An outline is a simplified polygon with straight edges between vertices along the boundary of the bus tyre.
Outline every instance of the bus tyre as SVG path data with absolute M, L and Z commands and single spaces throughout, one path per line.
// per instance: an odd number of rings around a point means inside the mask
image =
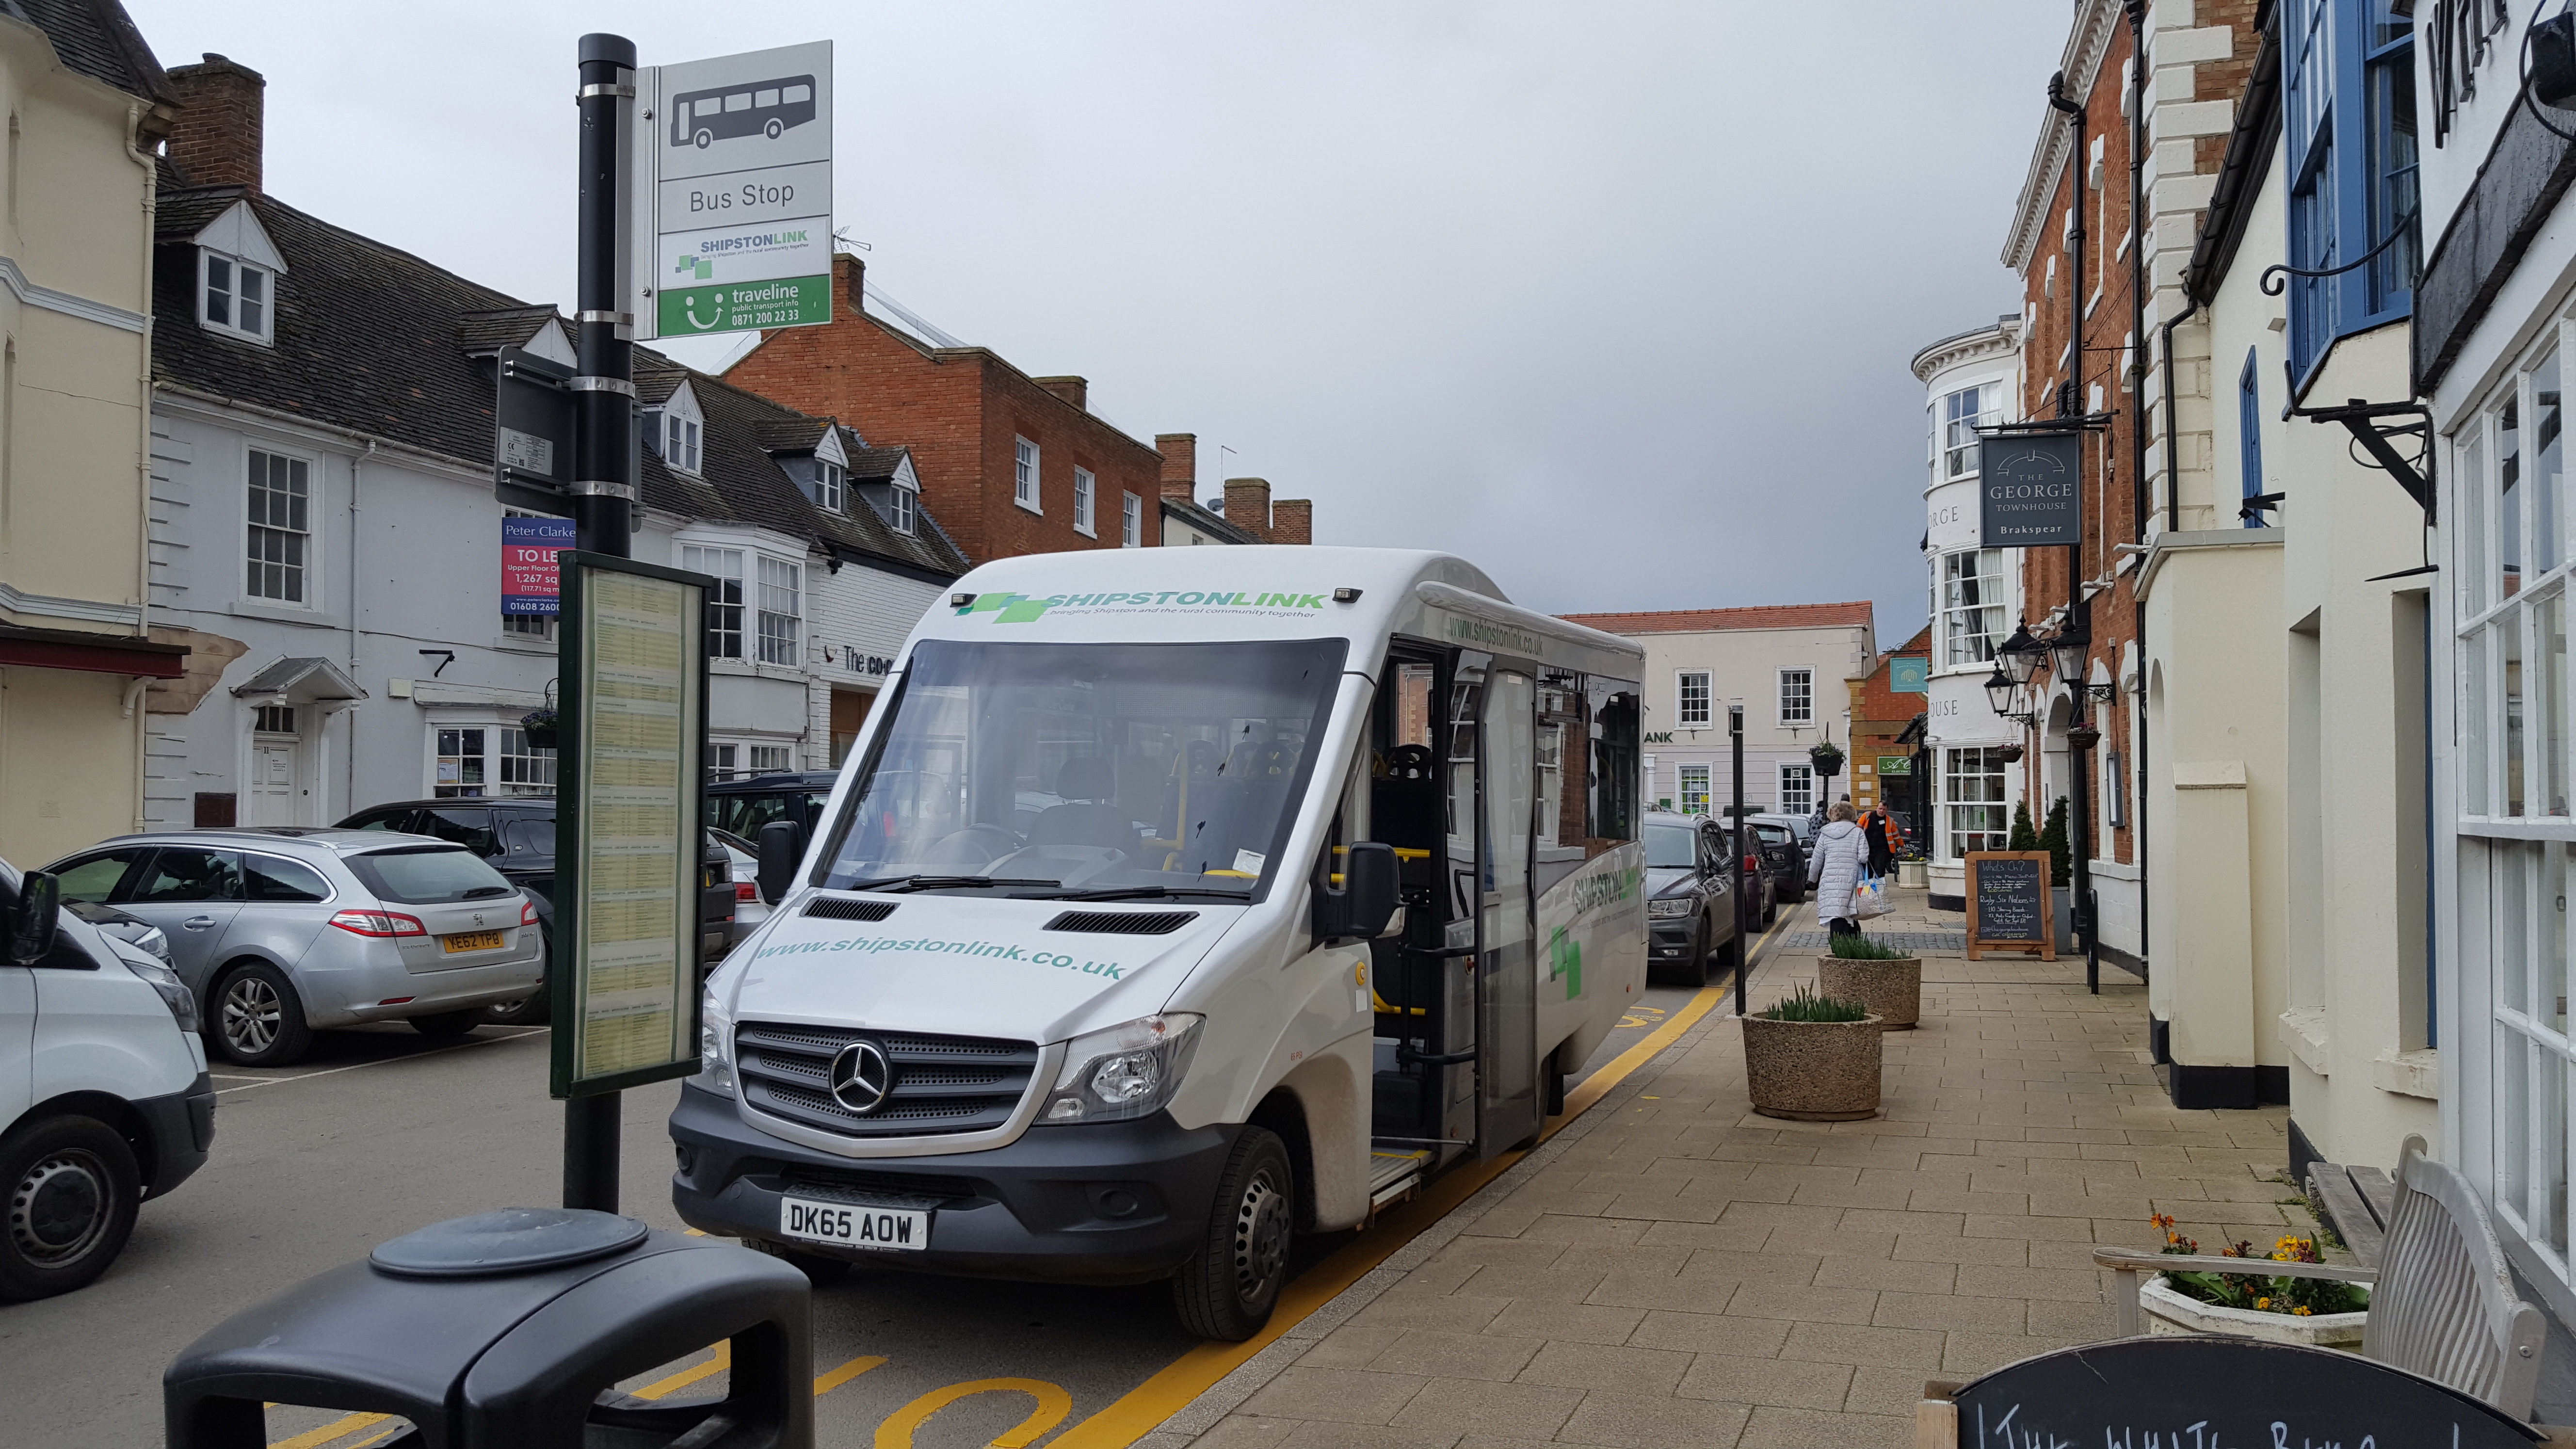
M 81 1288 L 99 1277 L 120 1253 L 135 1224 L 140 1185 L 137 1161 L 125 1139 L 107 1124 L 88 1116 L 62 1115 L 26 1123 L 0 1141 L 0 1300 L 41 1298 Z
M 1205 1338 L 1234 1342 L 1249 1339 L 1267 1323 L 1283 1285 L 1294 1218 L 1295 1190 L 1291 1160 L 1280 1138 L 1263 1128 L 1246 1125 L 1236 1142 L 1214 1194 L 1206 1236 L 1173 1277 L 1173 1296 L 1177 1316 L 1186 1330 Z

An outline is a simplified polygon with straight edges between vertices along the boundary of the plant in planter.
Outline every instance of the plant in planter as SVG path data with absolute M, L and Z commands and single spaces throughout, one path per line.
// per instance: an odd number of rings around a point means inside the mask
M 1811 762 L 1819 778 L 1830 780 L 1838 775 L 1845 761 L 1844 751 L 1828 740 L 1820 742 L 1809 750 Z
M 2051 887 L 2066 887 L 2071 879 L 2072 858 L 2070 845 L 2069 804 L 2067 797 L 2061 796 L 2048 809 L 2046 821 L 2035 848 L 2046 850 L 2050 856 Z
M 1832 935 L 1829 955 L 1818 957 L 1818 988 L 1825 996 L 1859 1002 L 1881 1019 L 1886 1030 L 1911 1030 L 1919 1025 L 1921 992 L 1921 959 L 1858 934 Z
M 2026 800 L 2016 803 L 2006 849 L 2015 852 L 2037 851 L 2043 848 L 2038 832 L 2033 825 Z
M 2020 742 L 2011 742 L 1996 748 L 1995 753 L 2006 763 L 2017 763 L 2024 758 L 2025 748 Z
M 2368 1288 L 2348 1283 L 2262 1274 L 2258 1266 L 2265 1261 L 2321 1263 L 2314 1239 L 2284 1234 L 2269 1253 L 2258 1256 L 2250 1240 L 2222 1247 L 2218 1256 L 2247 1259 L 2255 1271 L 2243 1274 L 2199 1271 L 2161 1273 L 2140 1287 L 2140 1301 L 2151 1334 L 2224 1333 L 2316 1346 L 2356 1346 L 2361 1342 L 2370 1297 Z M 2179 1233 L 2173 1216 L 2157 1214 L 2150 1219 L 2166 1236 L 2161 1253 L 2192 1257 L 2201 1251 L 2196 1241 Z
M 555 709 L 547 707 L 532 711 L 522 716 L 520 723 L 531 748 L 551 749 L 557 747 L 559 728 L 559 716 Z
M 1786 999 L 1742 1021 L 1749 1096 L 1756 1113 L 1794 1120 L 1857 1120 L 1877 1115 L 1881 1088 L 1881 1021 L 1863 1002 L 1819 994 L 1802 984 Z

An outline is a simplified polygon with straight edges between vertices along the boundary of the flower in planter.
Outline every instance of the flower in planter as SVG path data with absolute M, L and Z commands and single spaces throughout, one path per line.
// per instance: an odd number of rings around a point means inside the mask
M 2163 1274 L 2174 1291 L 2192 1299 L 2221 1306 L 2302 1317 L 2363 1311 L 2369 1306 L 2369 1290 L 2359 1285 L 2316 1279 L 2192 1271 Z M 2219 1256 L 2248 1259 L 2253 1264 L 2267 1261 L 2316 1263 L 2323 1262 L 2313 1239 L 2292 1234 L 2280 1237 L 2269 1254 L 2258 1257 L 2251 1242 L 2242 1240 L 2222 1248 Z M 2195 1256 L 2199 1245 L 2178 1233 L 2173 1216 L 2151 1213 L 2151 1222 L 2166 1234 L 2163 1254 Z

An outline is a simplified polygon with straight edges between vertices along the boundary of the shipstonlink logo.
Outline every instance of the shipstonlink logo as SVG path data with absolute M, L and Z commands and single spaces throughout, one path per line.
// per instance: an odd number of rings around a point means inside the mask
M 1232 609 L 1273 609 L 1314 613 L 1324 609 L 1325 596 L 1313 593 L 1236 591 L 1162 591 L 1033 596 L 1011 592 L 983 593 L 953 611 L 960 617 L 991 613 L 998 624 L 1031 623 L 1055 608 L 1119 608 L 1160 612 Z

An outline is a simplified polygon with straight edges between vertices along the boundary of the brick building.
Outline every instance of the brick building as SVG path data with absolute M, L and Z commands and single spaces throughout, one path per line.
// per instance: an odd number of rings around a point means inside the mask
M 1903 645 L 1881 657 L 1869 675 L 1846 681 L 1850 693 L 1847 774 L 1854 803 L 1863 810 L 1880 803 L 1909 817 L 1920 842 L 1928 821 L 1927 801 L 1918 795 L 1916 764 L 1931 663 L 1932 628 L 1928 625 Z
M 2085 800 L 2091 828 L 2087 854 L 2100 940 L 2114 955 L 2142 961 L 2146 951 L 2144 882 L 2130 776 L 2142 727 L 2140 627 L 2135 571 L 2147 533 L 2151 483 L 2166 466 L 2167 440 L 2138 428 L 2163 383 L 2153 330 L 2183 308 L 2178 282 L 2219 176 L 2237 95 L 2244 89 L 2259 39 L 2254 0 L 2079 0 L 2008 235 L 2003 260 L 2024 282 L 2022 417 L 2084 421 L 2082 545 L 2021 551 L 2021 593 L 2033 633 L 2076 626 L 2092 640 L 2081 678 L 2033 677 L 2037 743 L 2020 764 L 2035 816 L 2062 797 Z M 2090 750 L 2069 748 L 2069 726 L 2082 716 L 2102 732 Z M 2147 34 L 2145 71 L 2136 64 L 2141 27 Z
M 1086 381 L 1076 376 L 1033 377 L 985 347 L 935 345 L 864 309 L 864 262 L 845 253 L 834 258 L 835 319 L 827 325 L 774 331 L 725 373 L 727 381 L 817 416 L 835 416 L 873 439 L 908 446 L 927 502 L 968 557 L 979 561 L 1038 552 L 1160 544 L 1163 458 L 1088 410 Z

